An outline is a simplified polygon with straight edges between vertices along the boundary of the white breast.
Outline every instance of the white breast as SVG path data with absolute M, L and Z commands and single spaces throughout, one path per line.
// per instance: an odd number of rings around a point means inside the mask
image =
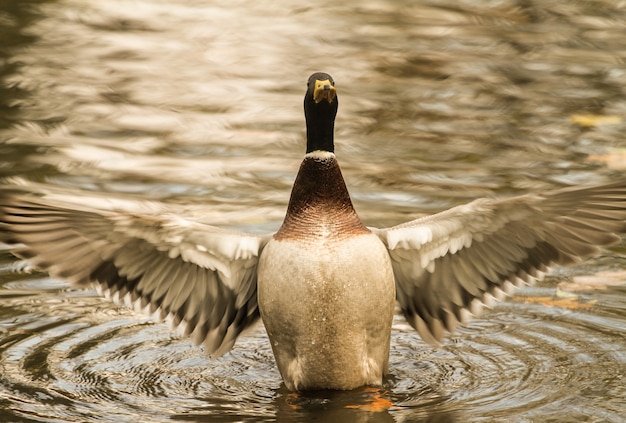
M 395 285 L 389 256 L 382 242 L 374 234 L 362 234 L 356 236 L 335 240 L 323 237 L 312 240 L 272 240 L 265 246 L 260 259 L 258 273 L 258 292 L 261 315 L 268 332 L 280 372 L 289 389 L 350 389 L 367 384 L 380 385 L 387 368 L 391 323 L 395 302 Z

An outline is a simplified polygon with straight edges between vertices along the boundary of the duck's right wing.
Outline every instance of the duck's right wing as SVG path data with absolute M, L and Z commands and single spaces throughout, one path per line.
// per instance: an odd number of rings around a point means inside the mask
M 29 260 L 35 267 L 79 286 L 94 283 L 106 294 L 133 304 L 144 311 L 172 321 L 174 326 L 183 326 L 185 334 L 191 336 L 196 343 L 204 343 L 209 353 L 220 355 L 230 350 L 238 335 L 259 317 L 257 301 L 257 264 L 260 253 L 268 238 L 225 230 L 168 214 L 136 214 L 113 210 L 102 210 L 73 203 L 60 203 L 31 195 L 0 193 L 0 240 L 9 244 L 18 244 L 14 250 L 15 255 Z
M 511 292 L 512 288 L 541 278 L 549 266 L 574 263 L 599 253 L 599 247 L 618 242 L 626 229 L 626 180 L 608 185 L 570 188 L 506 199 L 480 199 L 437 214 L 421 218 L 390 228 L 372 229 L 388 247 L 396 281 L 397 299 L 407 320 L 420 334 L 425 341 L 434 344 L 440 343 L 446 330 L 451 332 L 459 321 L 466 322 L 482 305 Z

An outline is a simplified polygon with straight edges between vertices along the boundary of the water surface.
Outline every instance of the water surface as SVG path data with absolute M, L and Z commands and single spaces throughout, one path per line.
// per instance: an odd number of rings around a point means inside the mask
M 279 228 L 304 148 L 303 94 L 307 75 L 323 69 L 336 79 L 340 101 L 335 148 L 356 207 L 366 224 L 383 228 L 483 196 L 510 195 L 623 177 L 626 117 L 626 8 L 618 2 L 606 1 L 320 1 L 310 6 L 295 1 L 253 2 L 246 1 L 66 0 L 62 1 L 0 1 L 0 172 L 5 184 L 36 183 L 43 189 L 124 199 L 164 201 L 182 213 L 220 225 L 263 234 Z M 390 376 L 383 389 L 298 396 L 284 390 L 262 325 L 240 339 L 231 353 L 215 360 L 167 327 L 99 297 L 94 290 L 72 290 L 66 282 L 28 271 L 4 249 L 0 253 L 0 421 L 72 422 L 253 421 L 492 422 L 621 422 L 626 414 L 626 261 L 624 246 L 619 244 L 598 258 L 574 268 L 558 269 L 538 287 L 527 288 L 449 337 L 439 350 L 425 345 L 399 315 L 394 322 Z

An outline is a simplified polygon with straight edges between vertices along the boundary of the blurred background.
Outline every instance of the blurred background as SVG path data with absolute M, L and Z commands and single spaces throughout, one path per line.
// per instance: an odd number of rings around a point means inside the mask
M 330 73 L 336 81 L 340 105 L 336 125 L 336 152 L 357 211 L 366 224 L 379 227 L 393 225 L 484 196 L 513 195 L 576 184 L 598 183 L 624 177 L 626 166 L 626 3 L 615 1 L 543 1 L 521 0 L 440 1 L 319 1 L 309 5 L 296 1 L 114 0 L 0 1 L 0 183 L 88 196 L 164 201 L 184 215 L 219 225 L 259 233 L 273 232 L 281 225 L 293 181 L 306 146 L 302 105 L 307 77 L 316 70 Z M 72 291 L 66 282 L 29 272 L 3 248 L 0 259 L 0 415 L 2 421 L 137 421 L 253 421 L 326 419 L 330 421 L 621 421 L 626 411 L 626 282 L 624 246 L 617 246 L 605 255 L 575 268 L 559 269 L 546 281 L 497 306 L 452 336 L 439 351 L 424 345 L 400 317 L 394 323 L 391 375 L 383 391 L 292 398 L 284 391 L 262 326 L 240 340 L 232 353 L 214 361 L 166 328 L 100 298 L 95 291 Z M 380 396 L 390 404 L 379 408 Z

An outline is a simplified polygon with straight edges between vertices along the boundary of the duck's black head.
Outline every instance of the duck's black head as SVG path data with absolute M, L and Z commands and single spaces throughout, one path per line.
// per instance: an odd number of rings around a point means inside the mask
M 307 154 L 317 150 L 321 151 L 334 152 L 334 122 L 338 107 L 338 101 L 334 81 L 330 75 L 319 72 L 310 76 L 307 83 L 307 91 L 304 100 L 304 107 L 307 131 Z

